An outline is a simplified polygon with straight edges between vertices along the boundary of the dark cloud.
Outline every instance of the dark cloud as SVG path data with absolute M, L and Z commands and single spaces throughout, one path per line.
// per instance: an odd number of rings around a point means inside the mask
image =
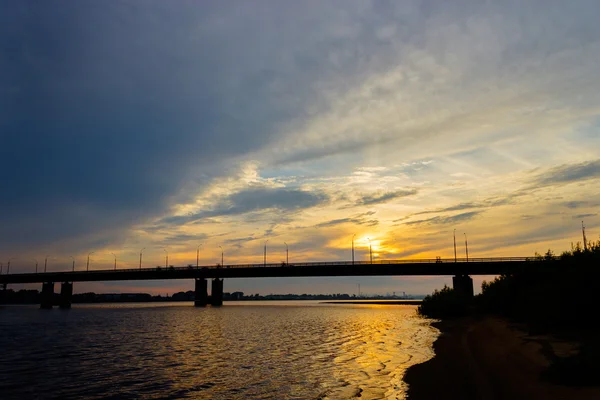
M 359 225 L 374 226 L 379 225 L 379 220 L 371 216 L 376 215 L 376 211 L 369 211 L 357 214 L 353 216 L 349 217 L 331 220 L 320 223 L 313 227 L 319 228 L 335 226 L 345 224 L 347 223 Z
M 566 164 L 552 168 L 536 176 L 533 180 L 533 185 L 537 187 L 541 187 L 554 185 L 565 184 L 587 180 L 600 178 L 600 159 L 598 160 L 588 161 L 576 164 Z
M 339 219 L 336 219 L 317 224 L 314 226 L 318 228 L 329 227 L 349 223 L 353 224 L 371 226 L 375 226 L 379 224 L 379 221 L 376 219 L 354 218 L 343 218 Z
M 275 133 L 274 127 L 296 115 L 313 92 L 314 73 L 327 77 L 327 65 L 319 64 L 328 50 L 325 44 L 334 38 L 307 36 L 297 23 L 298 10 L 291 6 L 277 6 L 261 9 L 240 3 L 226 5 L 186 3 L 174 8 L 160 1 L 150 1 L 142 7 L 133 4 L 80 1 L 57 6 L 24 2 L 0 5 L 0 180 L 3 184 L 0 200 L 0 221 L 12 229 L 0 231 L 0 250 L 37 247 L 72 240 L 83 246 L 112 241 L 134 224 L 146 223 L 200 190 L 202 186 L 223 173 L 232 158 L 263 147 Z M 315 9 L 314 14 L 325 25 L 327 17 Z M 290 53 L 285 58 L 279 51 L 262 51 L 274 47 Z M 314 40 L 325 45 L 314 51 Z
M 517 192 L 513 193 L 504 197 L 495 197 L 484 200 L 480 202 L 466 202 L 457 204 L 452 206 L 431 210 L 427 210 L 411 214 L 411 216 L 416 215 L 420 215 L 429 214 L 436 213 L 434 214 L 449 212 L 466 210 L 471 209 L 483 209 L 509 204 L 511 204 L 514 198 L 524 195 Z M 403 220 L 400 219 L 393 222 Z
M 310 192 L 298 189 L 276 188 L 269 188 L 263 187 L 243 190 L 217 200 L 219 205 L 213 209 L 204 211 L 191 215 L 167 217 L 158 222 L 159 224 L 178 225 L 189 223 L 207 218 L 235 216 L 258 211 L 277 210 L 291 212 L 309 208 L 323 204 L 328 201 L 328 196 L 322 192 Z
M 476 217 L 482 213 L 481 211 L 471 211 L 473 212 L 468 212 L 446 217 L 438 216 L 431 218 L 419 220 L 404 222 L 405 225 L 431 225 L 450 224 L 459 223 L 471 220 Z
M 585 200 L 587 201 L 571 201 L 563 203 L 564 206 L 570 209 L 574 209 L 590 207 L 596 207 L 600 206 L 600 202 L 596 201 L 589 201 Z
M 195 234 L 194 235 L 181 233 L 179 234 L 167 235 L 162 242 L 167 243 L 173 243 L 173 244 L 190 241 L 195 241 L 206 240 L 209 236 L 203 233 Z
M 410 215 L 419 215 L 435 213 L 439 213 L 457 211 L 461 211 L 467 209 L 476 209 L 488 207 L 490 206 L 483 203 L 467 202 L 465 203 L 461 203 L 451 206 L 443 208 L 439 208 L 434 210 L 427 210 L 420 212 L 415 213 Z
M 564 206 L 571 209 L 575 209 L 587 206 L 588 204 L 587 202 L 583 201 L 570 201 L 564 203 Z
M 597 213 L 585 213 L 587 214 L 582 214 L 576 215 L 571 218 L 575 219 L 582 219 L 592 217 L 594 217 L 598 215 Z
M 225 240 L 224 243 L 225 245 L 232 246 L 238 248 L 242 248 L 244 243 L 253 241 L 257 240 L 257 238 L 253 236 L 246 236 L 248 237 L 238 238 L 234 238 Z
M 381 193 L 366 195 L 362 196 L 357 202 L 358 205 L 373 205 L 387 202 L 394 199 L 412 196 L 418 193 L 417 189 L 406 189 L 389 192 Z

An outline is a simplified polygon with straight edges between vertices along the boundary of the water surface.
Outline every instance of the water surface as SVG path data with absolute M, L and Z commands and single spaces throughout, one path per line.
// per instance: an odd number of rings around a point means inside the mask
M 366 399 L 405 399 L 406 385 L 401 381 L 406 368 L 433 357 L 432 344 L 439 332 L 415 314 L 415 305 L 395 305 L 322 304 L 318 302 L 281 301 L 277 302 L 228 302 L 221 308 L 195 308 L 189 303 L 74 305 L 72 310 L 41 310 L 33 306 L 10 306 L 0 310 L 0 397 L 4 399 L 54 398 L 73 399 L 77 398 L 170 399 L 190 398 L 225 399 L 340 399 L 359 397 Z

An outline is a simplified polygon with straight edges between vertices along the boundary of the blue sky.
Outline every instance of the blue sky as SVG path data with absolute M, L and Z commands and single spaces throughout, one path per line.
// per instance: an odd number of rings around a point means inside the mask
M 531 1 L 490 2 L 468 1 L 370 1 L 95 2 L 6 2 L 0 6 L 0 222 L 0 261 L 12 258 L 11 271 L 30 271 L 48 255 L 51 270 L 67 269 L 73 256 L 81 269 L 91 251 L 92 269 L 112 266 L 114 252 L 121 267 L 136 266 L 142 247 L 146 267 L 162 264 L 166 250 L 173 265 L 195 264 L 196 248 L 201 244 L 201 263 L 216 264 L 224 248 L 226 263 L 261 262 L 264 242 L 269 239 L 269 260 L 282 261 L 287 241 L 291 260 L 349 260 L 352 235 L 356 234 L 358 256 L 366 257 L 370 237 L 376 258 L 408 258 L 452 256 L 452 230 L 469 236 L 469 252 L 473 257 L 530 255 L 551 248 L 561 252 L 580 239 L 580 222 L 584 219 L 590 239 L 599 237 L 600 95 L 597 67 L 600 63 L 600 7 L 596 1 Z M 232 280 L 226 289 L 256 292 L 352 292 L 357 279 L 334 280 Z M 361 278 L 364 292 L 428 292 L 448 281 L 440 278 Z M 84 284 L 75 291 L 149 290 L 163 293 L 192 287 L 190 282 Z

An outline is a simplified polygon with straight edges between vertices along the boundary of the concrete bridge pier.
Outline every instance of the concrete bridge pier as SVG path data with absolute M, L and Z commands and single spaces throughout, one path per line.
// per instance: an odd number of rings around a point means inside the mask
M 40 309 L 52 309 L 53 305 L 54 295 L 54 282 L 44 282 L 42 286 L 42 291 L 40 297 L 41 302 L 40 303 Z
M 208 300 L 207 281 L 205 278 L 195 278 L 195 298 L 194 305 L 197 307 L 204 307 L 208 304 Z
M 453 289 L 458 293 L 465 297 L 470 298 L 474 296 L 473 280 L 470 276 L 466 275 L 457 275 L 452 278 L 453 284 Z
M 0 305 L 5 304 L 7 300 L 6 299 L 6 292 L 7 284 L 5 283 L 6 284 L 2 284 L 2 286 L 0 289 Z
M 223 302 L 223 279 L 216 278 L 212 280 L 211 291 L 211 305 L 214 306 L 221 306 Z
M 60 296 L 59 307 L 62 309 L 69 309 L 71 308 L 73 288 L 73 283 L 67 282 L 63 282 L 61 285 L 61 291 Z

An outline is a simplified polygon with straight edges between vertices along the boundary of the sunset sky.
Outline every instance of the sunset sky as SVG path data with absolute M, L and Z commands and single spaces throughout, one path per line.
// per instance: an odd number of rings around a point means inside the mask
M 115 253 L 119 268 L 137 267 L 141 248 L 145 267 L 164 265 L 166 252 L 172 265 L 196 264 L 196 247 L 200 245 L 200 264 L 217 264 L 223 247 L 225 264 L 262 262 L 266 239 L 269 263 L 285 260 L 285 241 L 289 247 L 290 261 L 350 260 L 352 235 L 356 234 L 356 259 L 367 259 L 370 237 L 375 259 L 453 257 L 453 232 L 456 228 L 459 256 L 464 255 L 464 233 L 468 235 L 470 257 L 527 256 L 552 248 L 559 253 L 581 238 L 581 220 L 585 221 L 589 239 L 598 239 L 600 230 L 600 4 L 597 0 L 441 1 L 272 1 L 139 1 L 2 2 L 0 14 L 0 263 L 12 259 L 10 273 L 31 272 L 48 257 L 48 271 L 70 270 L 73 255 L 77 269 L 84 269 L 90 251 L 90 269 L 112 268 Z M 451 281 L 447 278 L 232 279 L 225 282 L 225 290 L 252 293 L 356 293 L 358 282 L 365 293 L 427 293 Z M 75 284 L 75 291 L 171 293 L 192 288 L 192 281 Z

